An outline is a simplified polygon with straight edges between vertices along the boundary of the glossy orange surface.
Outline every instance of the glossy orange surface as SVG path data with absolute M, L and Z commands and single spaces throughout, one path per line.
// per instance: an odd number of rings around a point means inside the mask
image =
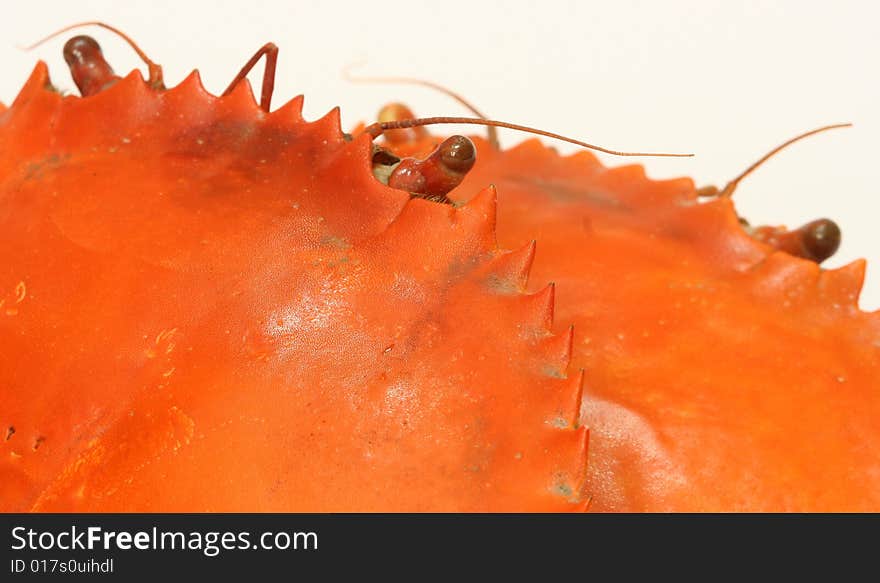
M 601 511 L 880 510 L 880 317 L 856 308 L 864 263 L 830 271 L 752 239 L 740 226 L 730 199 L 698 200 L 690 179 L 650 182 L 638 165 L 606 169 L 586 152 L 564 158 L 534 140 L 500 153 L 478 138 L 478 163 L 449 198 L 468 203 L 457 207 L 420 200 L 377 182 L 371 171 L 371 144 L 365 135 L 348 141 L 340 130 L 336 110 L 314 123 L 302 122 L 299 99 L 268 115 L 256 105 L 246 85 L 220 99 L 206 95 L 195 75 L 165 93 L 149 88 L 137 73 L 89 98 L 63 97 L 47 88 L 47 70 L 40 64 L 12 107 L 0 113 L 0 431 L 1 511 L 498 511 Z M 425 151 L 439 140 L 422 137 L 420 143 L 395 145 L 399 153 Z
M 512 246 L 534 237 L 539 242 L 531 280 L 551 279 L 557 283 L 557 323 L 575 326 L 572 364 L 586 369 L 583 423 L 591 429 L 588 491 L 593 497 L 593 511 L 879 511 L 880 502 L 880 313 L 863 313 L 856 305 L 866 266 L 862 260 L 836 270 L 824 270 L 811 261 L 794 257 L 749 237 L 740 224 L 731 199 L 698 200 L 691 180 L 649 181 L 640 166 L 604 168 L 587 152 L 563 159 L 534 140 L 501 154 L 483 147 L 481 161 L 458 193 L 491 180 L 499 190 L 498 238 L 501 245 Z
M 7 293 L 0 329 L 0 426 L 12 432 L 2 443 L 0 511 L 79 511 L 562 510 L 582 508 L 587 431 L 576 427 L 580 394 L 579 375 L 566 379 L 570 336 L 551 336 L 552 287 L 530 297 L 521 292 L 531 248 L 512 255 L 497 249 L 494 237 L 495 191 L 487 187 L 463 209 L 419 200 L 377 183 L 370 170 L 371 143 L 366 137 L 348 142 L 339 130 L 337 111 L 310 125 L 300 120 L 298 100 L 268 116 L 257 108 L 247 86 L 220 100 L 206 95 L 195 76 L 169 92 L 153 92 L 136 73 L 92 98 L 63 97 L 46 89 L 46 69 L 41 64 L 0 123 L 0 233 L 0 282 Z

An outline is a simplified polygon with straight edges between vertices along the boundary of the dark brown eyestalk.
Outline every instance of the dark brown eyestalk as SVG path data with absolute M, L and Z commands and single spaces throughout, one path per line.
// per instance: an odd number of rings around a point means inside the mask
M 163 72 L 161 66 L 152 61 L 144 52 L 130 37 L 120 30 L 103 22 L 97 21 L 88 21 L 70 25 L 60 29 L 27 47 L 23 47 L 24 50 L 31 50 L 57 36 L 73 29 L 89 26 L 95 26 L 103 28 L 112 32 L 122 39 L 136 52 L 139 57 L 146 65 L 148 69 L 148 82 L 151 87 L 158 90 L 164 90 Z M 65 58 L 67 61 L 67 46 L 65 46 Z M 100 47 L 98 47 L 98 55 L 100 55 Z M 74 37 L 77 38 L 90 38 L 88 37 Z M 67 64 L 71 65 L 69 59 Z M 74 79 L 76 83 L 76 77 Z
M 88 36 L 78 36 L 70 40 L 65 47 L 64 54 L 75 81 L 83 96 L 91 95 L 106 87 L 108 83 L 100 81 L 107 78 L 107 71 L 112 75 L 112 70 L 103 58 L 98 44 Z M 256 51 L 235 77 L 222 95 L 228 95 L 243 80 L 262 57 L 266 57 L 261 91 L 260 106 L 264 111 L 270 112 L 279 48 L 274 43 L 267 43 Z M 23 49 L 30 50 L 63 33 L 73 29 L 88 26 L 97 26 L 111 31 L 129 44 L 147 66 L 149 75 L 148 82 L 151 87 L 158 90 L 165 90 L 161 66 L 152 61 L 132 39 L 119 29 L 99 21 L 88 21 L 67 26 Z M 82 39 L 88 39 L 92 44 L 83 44 Z M 83 84 L 89 89 L 84 91 Z M 74 62 L 78 68 L 74 70 Z M 96 69 L 92 73 L 89 68 Z
M 841 230 L 835 222 L 829 219 L 818 219 L 792 231 L 781 228 L 767 226 L 749 227 L 746 220 L 740 217 L 740 222 L 754 238 L 792 255 L 820 263 L 834 255 L 841 243 Z M 731 197 L 741 181 L 772 157 L 792 144 L 810 136 L 833 129 L 851 127 L 851 122 L 824 126 L 795 136 L 771 150 L 720 189 L 715 186 L 707 186 L 697 189 L 697 195 L 704 197 Z
M 792 231 L 771 227 L 756 227 L 752 233 L 754 237 L 792 255 L 820 263 L 833 256 L 840 246 L 842 237 L 840 228 L 833 220 L 822 218 L 808 223 Z
M 471 140 L 463 136 L 457 135 L 444 140 L 425 160 L 410 158 L 403 159 L 389 175 L 388 186 L 409 192 L 420 197 L 439 202 L 449 202 L 445 195 L 461 183 L 476 161 L 476 149 Z
M 68 40 L 63 49 L 63 56 L 70 69 L 71 75 L 80 93 L 84 97 L 94 95 L 116 82 L 119 78 L 107 62 L 98 43 L 92 37 L 81 35 Z
M 447 139 L 425 159 L 406 158 L 393 165 L 382 164 L 381 149 L 373 152 L 373 174 L 381 181 L 394 188 L 404 190 L 422 198 L 448 203 L 447 193 L 459 185 L 476 160 L 476 148 L 469 139 L 458 135 Z M 474 118 L 448 117 L 432 117 L 404 119 L 373 123 L 362 131 L 374 139 L 388 132 L 439 124 L 469 124 L 512 129 L 549 137 L 607 153 L 622 156 L 655 156 L 688 157 L 693 154 L 637 153 L 615 151 L 549 132 L 506 122 Z

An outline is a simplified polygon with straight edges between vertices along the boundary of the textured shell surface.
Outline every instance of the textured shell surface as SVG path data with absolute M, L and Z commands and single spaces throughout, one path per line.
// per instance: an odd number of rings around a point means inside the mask
M 529 141 L 498 150 L 477 136 L 478 162 L 445 205 L 418 199 L 380 183 L 371 171 L 372 144 L 366 135 L 349 138 L 332 99 L 318 116 L 304 116 L 299 96 L 267 113 L 260 110 L 247 83 L 221 99 L 204 89 L 203 73 L 190 73 L 157 92 L 136 71 L 90 98 L 59 94 L 67 71 L 30 59 L 30 68 L 0 111 L 0 443 L 0 510 L 192 510 L 631 511 L 774 511 L 875 510 L 879 509 L 880 314 L 858 304 L 867 262 L 845 259 L 822 267 L 753 239 L 740 223 L 750 193 L 768 187 L 757 178 L 732 199 L 699 199 L 692 178 L 650 179 L 642 167 Z M 834 159 L 846 140 L 843 133 L 803 148 L 822 156 L 822 163 L 789 165 L 788 189 L 842 180 Z M 687 123 L 664 116 L 648 125 L 669 149 L 692 149 Z M 566 89 L 582 93 L 565 122 L 575 126 L 591 115 L 582 98 L 603 94 L 580 79 Z M 663 104 L 664 88 L 656 97 L 622 118 L 635 125 Z M 432 135 L 399 148 L 397 153 L 424 155 L 441 139 Z M 610 144 L 644 141 L 630 125 L 616 135 L 605 125 Z M 408 63 L 381 46 L 372 66 Z M 482 64 L 477 56 L 454 69 L 466 79 Z M 832 104 L 860 111 L 861 95 Z M 690 173 L 676 160 L 663 167 L 674 175 Z M 545 95 L 534 97 L 537 113 L 547 110 Z M 865 176 L 847 166 L 848 185 Z M 582 64 L 568 66 L 569 77 L 583 73 Z M 606 125 L 620 105 L 598 116 Z M 764 223 L 801 220 L 791 214 Z M 809 196 L 788 197 L 807 207 Z M 104 48 L 113 63 L 119 49 Z

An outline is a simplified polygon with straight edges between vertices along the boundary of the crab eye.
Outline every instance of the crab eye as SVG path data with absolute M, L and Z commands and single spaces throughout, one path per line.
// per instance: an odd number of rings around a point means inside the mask
M 63 51 L 64 58 L 69 67 L 74 81 L 83 97 L 94 95 L 109 86 L 118 79 L 110 66 L 105 59 L 99 44 L 91 37 L 83 35 L 73 37 L 66 42 Z
M 457 174 L 465 174 L 472 168 L 476 160 L 476 150 L 472 141 L 464 136 L 457 135 L 449 138 L 442 143 L 438 150 L 441 164 L 448 170 Z
M 65 60 L 68 65 L 80 64 L 94 61 L 96 57 L 101 58 L 102 52 L 100 45 L 92 37 L 84 35 L 79 35 L 71 38 L 66 42 L 63 48 L 63 55 Z
M 444 140 L 426 159 L 406 158 L 400 162 L 389 175 L 387 183 L 391 187 L 409 191 L 412 195 L 440 202 L 449 202 L 445 195 L 459 185 L 476 161 L 476 148 L 469 138 L 457 135 Z M 374 164 L 374 175 L 377 168 Z
M 823 218 L 814 221 L 805 225 L 801 228 L 803 235 L 802 243 L 805 251 L 817 262 L 821 262 L 833 256 L 839 247 L 842 238 L 841 231 L 838 225 L 832 220 Z

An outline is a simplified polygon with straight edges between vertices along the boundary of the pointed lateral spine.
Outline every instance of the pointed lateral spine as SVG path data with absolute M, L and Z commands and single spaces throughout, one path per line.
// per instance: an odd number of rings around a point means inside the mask
M 554 335 L 542 341 L 540 349 L 544 363 L 544 372 L 549 376 L 560 378 L 567 378 L 567 369 L 570 363 L 573 345 L 574 327 L 575 326 L 571 325 L 561 334 Z
M 340 108 L 337 106 L 328 111 L 324 116 L 311 122 L 305 122 L 303 137 L 309 137 L 312 139 L 326 140 L 341 143 L 345 141 L 341 123 L 341 119 Z
M 572 407 L 569 409 L 571 413 L 569 419 L 572 427 L 576 429 L 581 429 L 580 420 L 584 402 L 584 388 L 585 370 L 581 367 L 572 380 L 573 384 L 573 394 Z
M 589 428 L 585 426 L 581 426 L 576 429 L 577 457 L 579 461 L 579 466 L 576 473 L 576 490 L 577 500 L 573 501 L 575 505 L 575 511 L 580 512 L 586 512 L 592 501 L 592 494 L 587 494 L 588 474 L 588 461 L 590 433 Z
M 454 227 L 464 229 L 468 234 L 473 234 L 482 245 L 486 251 L 497 249 L 496 232 L 497 198 L 497 190 L 493 184 L 479 192 L 464 205 L 456 209 Z
M 584 369 L 580 368 L 576 374 L 566 380 L 558 397 L 557 405 L 553 407 L 553 412 L 547 423 L 555 429 L 566 431 L 577 430 L 581 428 L 580 421 L 584 395 Z
M 269 113 L 269 120 L 280 125 L 287 125 L 285 124 L 297 125 L 303 123 L 302 111 L 304 103 L 304 95 L 299 95 L 287 101 L 283 106 Z
M 36 95 L 44 92 L 51 93 L 59 102 L 62 96 L 52 91 L 47 64 L 42 60 L 37 63 L 20 91 L 12 103 L 11 108 L 20 107 Z
M 169 115 L 182 115 L 194 126 L 201 124 L 210 124 L 215 116 L 214 109 L 219 98 L 209 93 L 204 86 L 198 71 L 194 70 L 177 85 L 166 90 L 158 95 Z
M 550 282 L 547 286 L 537 293 L 525 296 L 525 302 L 529 309 L 530 316 L 536 325 L 548 332 L 552 329 L 554 317 L 555 297 L 555 282 Z
M 564 497 L 569 504 L 580 504 L 584 502 L 587 479 L 589 441 L 589 429 L 585 427 L 580 427 L 574 430 L 568 430 L 561 434 L 557 433 L 553 444 L 549 446 L 556 454 L 552 473 L 550 477 L 549 488 L 553 494 Z
M 585 492 L 587 480 L 588 460 L 590 429 L 584 425 L 571 431 L 572 434 L 573 456 L 575 464 L 571 471 L 564 472 L 569 476 L 572 483 L 571 486 L 574 491 L 572 499 L 572 503 L 581 503 L 585 497 Z
M 506 294 L 521 293 L 525 290 L 536 250 L 536 241 L 532 240 L 531 242 L 517 250 L 500 254 L 492 262 L 487 282 L 490 288 L 497 293 Z
M 179 83 L 172 87 L 167 88 L 161 95 L 165 97 L 179 93 L 206 101 L 210 100 L 213 101 L 218 98 L 209 93 L 205 87 L 200 75 L 199 71 L 194 69 Z
M 745 274 L 751 279 L 753 289 L 756 293 L 769 298 L 782 298 L 782 301 L 790 301 L 797 297 L 805 297 L 812 294 L 812 290 L 816 287 L 820 276 L 820 268 L 815 262 L 794 257 L 782 251 L 775 251 L 750 268 Z
M 226 107 L 231 111 L 241 111 L 249 115 L 261 118 L 266 115 L 259 105 L 255 97 L 249 80 L 245 79 L 238 83 L 228 95 L 218 97 L 218 103 Z
M 821 297 L 836 304 L 857 308 L 860 294 L 865 277 L 866 263 L 865 259 L 858 259 L 848 264 L 832 270 L 823 270 L 819 278 L 818 287 Z

